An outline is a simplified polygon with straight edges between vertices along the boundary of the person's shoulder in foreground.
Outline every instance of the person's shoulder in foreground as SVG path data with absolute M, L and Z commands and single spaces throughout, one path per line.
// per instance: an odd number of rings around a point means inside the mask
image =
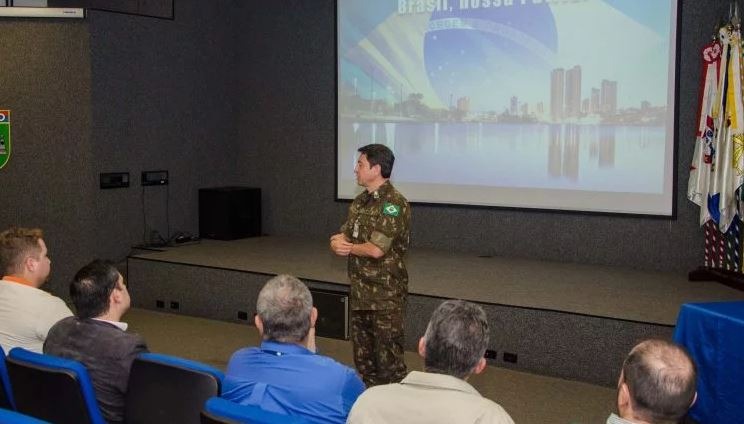
M 503 407 L 495 402 L 482 396 L 466 381 L 448 375 L 413 371 L 400 383 L 378 386 L 369 389 L 362 394 L 354 405 L 347 422 L 357 424 L 408 423 L 412 424 L 461 423 L 498 424 L 513 424 L 513 420 Z
M 434 312 L 423 337 L 419 340 L 418 352 L 424 359 L 424 372 L 413 371 L 400 383 L 377 386 L 363 393 L 353 407 L 347 423 L 358 424 L 407 423 L 411 424 L 472 423 L 513 424 L 511 417 L 499 404 L 483 397 L 467 381 L 471 375 L 481 373 L 486 369 L 485 352 L 490 338 L 487 319 L 483 309 L 473 303 L 457 300 L 444 301 Z
M 305 391 L 308 398 L 316 398 L 323 393 L 332 396 L 341 395 L 345 402 L 349 402 L 347 411 L 365 388 L 361 380 L 355 370 L 327 356 L 322 355 L 298 344 L 264 340 L 259 347 L 249 347 L 240 349 L 231 356 L 226 371 L 223 397 L 236 401 L 246 401 L 251 391 L 246 391 L 247 386 L 263 383 L 277 386 L 286 386 L 286 389 L 299 393 Z

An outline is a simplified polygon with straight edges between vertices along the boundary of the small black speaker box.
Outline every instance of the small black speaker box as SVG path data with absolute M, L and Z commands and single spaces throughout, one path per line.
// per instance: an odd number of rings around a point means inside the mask
M 320 290 L 310 289 L 314 305 L 320 311 L 316 325 L 316 336 L 325 337 L 343 340 L 348 340 L 349 336 L 348 315 L 349 315 L 348 304 L 348 294 L 344 293 Z
M 249 237 L 261 236 L 261 188 L 236 187 L 199 188 L 199 232 L 201 238 L 223 240 L 231 240 Z

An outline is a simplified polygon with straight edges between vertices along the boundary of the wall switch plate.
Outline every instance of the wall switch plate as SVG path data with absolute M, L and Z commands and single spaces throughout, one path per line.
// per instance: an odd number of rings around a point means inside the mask
M 163 185 L 168 185 L 168 170 L 161 170 L 159 171 L 143 171 L 141 175 L 141 180 L 142 186 Z
M 518 359 L 518 358 L 517 354 L 513 353 L 505 352 L 503 354 L 503 361 L 508 363 L 512 363 L 516 364 Z
M 110 173 L 99 173 L 100 188 L 103 189 L 124 188 L 129 187 L 130 183 L 130 177 L 128 172 L 114 172 Z

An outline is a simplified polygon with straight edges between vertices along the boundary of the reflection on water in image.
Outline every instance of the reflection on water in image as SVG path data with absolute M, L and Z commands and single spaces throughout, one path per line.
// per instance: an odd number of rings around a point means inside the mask
M 356 148 L 371 143 L 383 143 L 394 149 L 396 156 L 395 181 L 512 187 L 557 188 L 576 190 L 644 193 L 661 193 L 663 189 L 666 135 L 665 127 L 606 125 L 554 124 L 455 123 L 351 123 L 339 125 L 339 139 L 353 143 L 342 147 L 342 157 L 350 156 L 340 164 L 342 175 L 352 175 Z

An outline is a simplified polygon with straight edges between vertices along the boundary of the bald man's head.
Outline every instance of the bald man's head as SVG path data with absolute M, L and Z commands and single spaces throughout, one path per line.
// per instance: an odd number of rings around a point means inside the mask
M 671 342 L 660 340 L 646 340 L 633 348 L 624 362 L 620 382 L 621 390 L 624 383 L 627 387 L 631 405 L 636 418 L 651 422 L 656 422 L 670 420 L 678 420 L 685 415 L 695 399 L 696 393 L 696 371 L 695 366 L 687 352 L 681 347 Z

